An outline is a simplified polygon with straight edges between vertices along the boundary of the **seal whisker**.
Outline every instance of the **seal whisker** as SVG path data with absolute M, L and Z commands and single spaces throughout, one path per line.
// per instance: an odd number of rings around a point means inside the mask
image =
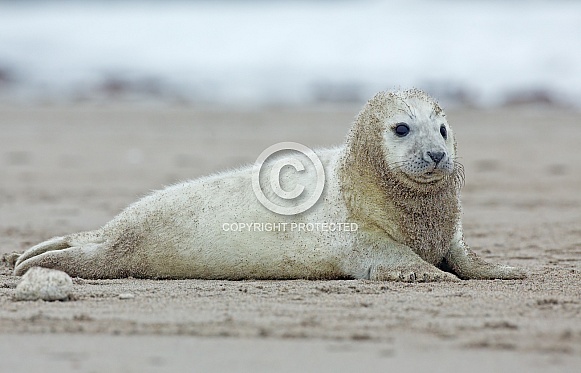
M 456 171 L 454 173 L 455 180 L 459 185 L 460 188 L 464 186 L 465 184 L 465 174 L 464 165 L 455 159 L 453 162 L 454 162 L 454 167 Z
M 408 162 L 410 161 L 404 160 L 402 161 L 398 161 L 390 162 L 389 161 L 388 166 L 390 169 L 395 168 L 400 168 L 405 165 L 410 163 Z
M 416 118 L 416 116 L 409 104 L 401 97 L 397 96 L 398 99 L 407 107 L 408 111 L 403 110 L 410 118 L 412 120 Z

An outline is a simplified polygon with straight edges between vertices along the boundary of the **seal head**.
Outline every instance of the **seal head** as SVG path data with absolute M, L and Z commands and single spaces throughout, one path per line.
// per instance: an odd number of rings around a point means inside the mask
M 369 101 L 359 114 L 349 134 L 340 174 L 343 181 L 343 193 L 352 218 L 364 225 L 375 227 L 395 240 L 411 248 L 427 262 L 438 265 L 449 247 L 460 219 L 459 191 L 463 183 L 463 168 L 456 160 L 456 149 L 454 135 L 440 106 L 422 90 L 413 90 L 379 93 Z
M 382 129 L 384 153 L 388 167 L 396 178 L 409 186 L 421 189 L 427 185 L 437 185 L 454 174 L 456 151 L 453 131 L 448 124 L 445 115 L 440 107 L 424 93 L 416 90 L 402 92 L 404 94 L 392 94 L 388 96 L 390 102 L 391 114 L 388 118 L 384 118 Z

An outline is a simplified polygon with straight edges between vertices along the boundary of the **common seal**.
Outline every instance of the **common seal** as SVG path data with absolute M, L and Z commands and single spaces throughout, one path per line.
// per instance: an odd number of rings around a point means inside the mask
M 316 151 L 323 165 L 326 177 L 323 194 L 317 203 L 308 210 L 293 216 L 283 216 L 270 211 L 259 203 L 252 189 L 253 165 L 182 183 L 157 191 L 129 206 L 101 229 L 54 238 L 30 248 L 17 261 L 14 273 L 20 276 L 33 266 L 53 268 L 83 278 L 117 278 L 130 276 L 140 278 L 261 279 L 335 279 L 344 278 L 407 281 L 457 281 L 461 279 L 518 279 L 526 277 L 522 270 L 508 266 L 488 263 L 474 254 L 464 241 L 461 219 L 460 189 L 463 184 L 463 166 L 457 162 L 454 135 L 440 106 L 424 92 L 414 89 L 406 91 L 380 92 L 367 102 L 353 124 L 344 146 Z M 281 179 L 292 182 L 300 173 L 287 172 Z M 291 224 L 308 229 L 282 229 L 282 224 Z M 309 179 L 307 187 L 316 181 Z

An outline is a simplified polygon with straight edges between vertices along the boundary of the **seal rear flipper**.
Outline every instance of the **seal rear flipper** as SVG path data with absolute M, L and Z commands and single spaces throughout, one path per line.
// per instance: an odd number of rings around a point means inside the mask
M 16 269 L 20 264 L 28 259 L 33 257 L 44 253 L 49 251 L 65 249 L 70 247 L 70 244 L 68 242 L 67 237 L 55 237 L 40 243 L 27 250 L 21 255 L 19 257 L 15 264 Z
M 15 275 L 21 275 L 26 271 L 17 271 L 21 264 L 30 259 L 48 252 L 59 251 L 74 247 L 88 244 L 101 243 L 105 242 L 102 230 L 97 230 L 95 231 L 91 231 L 78 233 L 65 236 L 54 237 L 38 244 L 25 251 L 18 259 L 15 264 L 15 269 L 14 271 Z
M 65 272 L 72 277 L 80 277 L 90 279 L 120 277 L 116 265 L 112 265 L 111 260 L 107 254 L 106 243 L 92 243 L 87 245 L 69 247 L 61 249 L 49 250 L 27 258 L 16 265 L 14 272 L 15 275 L 22 275 L 31 268 L 36 266 L 60 270 Z

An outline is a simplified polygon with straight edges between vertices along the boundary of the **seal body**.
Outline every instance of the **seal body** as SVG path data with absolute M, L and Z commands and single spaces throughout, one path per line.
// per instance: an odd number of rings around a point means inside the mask
M 463 168 L 456 160 L 456 146 L 453 134 L 442 110 L 429 96 L 418 90 L 381 92 L 368 102 L 358 116 L 343 146 L 315 151 L 325 170 L 326 180 L 322 196 L 310 209 L 295 215 L 280 215 L 260 205 L 252 187 L 254 165 L 178 184 L 156 192 L 131 205 L 101 229 L 50 239 L 27 250 L 16 262 L 15 275 L 23 275 L 30 267 L 39 266 L 62 270 L 73 276 L 88 278 L 116 278 L 129 276 L 143 278 L 264 279 L 333 279 L 344 278 L 413 281 L 455 281 L 462 279 L 523 278 L 525 272 L 512 267 L 487 263 L 475 255 L 464 242 L 461 223 L 460 189 L 463 183 Z M 281 176 L 281 181 L 296 183 L 297 173 L 288 172 Z M 302 179 L 306 189 L 312 189 L 318 179 Z M 284 156 L 269 162 L 287 162 Z M 266 197 L 275 198 L 272 191 Z

